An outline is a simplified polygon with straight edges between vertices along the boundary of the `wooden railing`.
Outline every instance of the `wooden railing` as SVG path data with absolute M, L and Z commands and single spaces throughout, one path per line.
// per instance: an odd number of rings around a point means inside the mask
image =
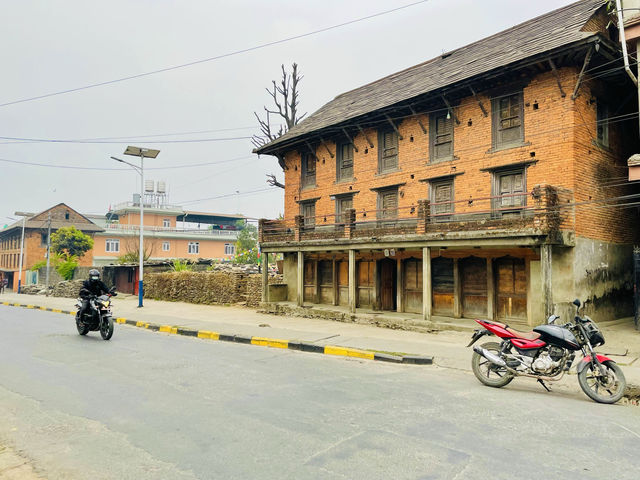
M 548 185 L 537 185 L 529 192 L 456 200 L 448 202 L 431 203 L 427 200 L 419 200 L 416 204 L 392 210 L 359 210 L 351 209 L 337 216 L 333 214 L 305 218 L 299 215 L 293 218 L 277 220 L 259 220 L 259 242 L 301 241 L 319 239 L 378 237 L 391 235 L 424 234 L 435 232 L 444 232 L 505 229 L 509 230 L 532 229 L 547 233 L 574 229 L 573 196 L 572 191 Z

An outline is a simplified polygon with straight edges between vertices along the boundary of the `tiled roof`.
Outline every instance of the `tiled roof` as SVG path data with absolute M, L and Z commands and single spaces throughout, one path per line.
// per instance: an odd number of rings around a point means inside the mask
M 340 95 L 322 107 L 282 136 L 257 150 L 256 153 L 271 153 L 277 151 L 281 145 L 289 143 L 297 138 L 310 133 L 425 94 L 537 55 L 593 37 L 595 33 L 584 27 L 595 11 L 606 4 L 606 0 L 582 0 L 535 18 L 494 35 Z

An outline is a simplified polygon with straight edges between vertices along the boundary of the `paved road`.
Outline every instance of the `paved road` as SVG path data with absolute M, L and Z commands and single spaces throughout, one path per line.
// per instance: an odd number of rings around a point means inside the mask
M 598 405 L 584 396 L 565 391 L 547 394 L 532 382 L 522 381 L 499 391 L 481 386 L 470 373 L 434 367 L 394 365 L 168 335 L 119 325 L 110 343 L 93 333 L 86 337 L 77 336 L 72 318 L 52 313 L 0 307 L 0 444 L 8 445 L 30 460 L 38 473 L 49 479 L 371 479 L 600 478 L 635 479 L 639 470 L 640 414 L 636 407 Z

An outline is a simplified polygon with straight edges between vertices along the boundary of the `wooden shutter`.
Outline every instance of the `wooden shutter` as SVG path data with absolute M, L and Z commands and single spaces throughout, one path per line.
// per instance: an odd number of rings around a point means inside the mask
M 314 156 L 305 152 L 302 156 L 302 186 L 315 186 L 316 180 L 316 160 Z
M 351 179 L 353 175 L 354 149 L 351 143 L 344 143 L 339 146 L 338 157 L 339 162 L 338 179 L 340 180 Z
M 381 218 L 397 218 L 398 198 L 398 194 L 397 190 L 392 190 L 390 191 L 386 191 L 380 192 L 380 202 Z
M 523 98 L 522 92 L 514 95 L 507 96 L 494 100 L 494 124 L 495 146 L 499 147 L 504 144 L 511 144 L 523 141 L 523 110 L 522 106 Z
M 453 203 L 446 203 L 453 201 L 453 186 L 452 182 L 447 182 L 433 185 L 434 191 L 433 197 L 435 205 L 434 206 L 433 211 L 436 215 L 438 214 L 449 213 L 453 211 Z
M 304 218 L 304 227 L 313 227 L 315 224 L 315 202 L 311 202 L 307 203 L 302 203 L 302 214 Z
M 437 159 L 450 158 L 453 153 L 453 122 L 451 118 L 447 119 L 446 115 L 442 115 L 435 118 L 435 121 L 433 126 L 434 130 L 433 142 L 432 146 L 433 150 L 433 158 Z
M 352 208 L 353 203 L 353 199 L 350 195 L 346 197 L 340 197 L 336 199 L 336 223 L 346 223 L 347 219 L 345 214 L 347 210 Z
M 501 198 L 499 203 L 501 208 L 515 206 L 517 207 L 525 205 L 525 199 L 524 195 L 513 196 L 513 194 L 524 193 L 524 173 L 513 173 L 511 174 L 504 174 L 499 177 L 499 195 L 508 195 Z
M 381 134 L 381 166 L 380 164 L 381 171 L 396 170 L 398 163 L 398 137 L 396 131 L 386 131 Z

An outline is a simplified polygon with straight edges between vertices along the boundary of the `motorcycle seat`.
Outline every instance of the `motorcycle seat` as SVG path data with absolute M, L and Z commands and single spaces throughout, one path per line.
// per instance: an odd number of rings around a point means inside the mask
M 506 324 L 494 321 L 492 323 L 503 328 L 508 332 L 517 337 L 532 341 L 540 338 L 542 336 L 539 333 L 532 331 L 525 332 L 513 329 Z

